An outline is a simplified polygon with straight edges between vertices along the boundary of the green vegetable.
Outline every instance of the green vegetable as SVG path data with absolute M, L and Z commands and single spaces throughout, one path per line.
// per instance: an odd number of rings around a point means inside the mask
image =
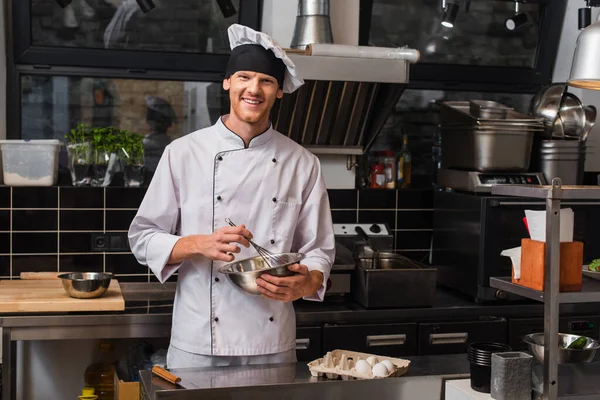
M 599 272 L 600 266 L 600 259 L 595 259 L 589 264 L 588 268 L 590 271 L 594 271 Z
M 587 339 L 584 337 L 579 337 L 569 345 L 568 344 L 567 349 L 583 349 L 587 343 Z

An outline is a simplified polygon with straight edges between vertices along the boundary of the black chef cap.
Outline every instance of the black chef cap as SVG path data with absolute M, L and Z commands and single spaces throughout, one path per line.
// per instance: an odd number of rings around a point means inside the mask
M 276 57 L 274 53 L 260 45 L 250 44 L 244 44 L 236 47 L 232 50 L 226 71 L 226 79 L 238 71 L 251 71 L 265 74 L 271 76 L 277 80 L 280 88 L 283 88 L 283 84 L 285 75 L 286 67 L 282 59 Z

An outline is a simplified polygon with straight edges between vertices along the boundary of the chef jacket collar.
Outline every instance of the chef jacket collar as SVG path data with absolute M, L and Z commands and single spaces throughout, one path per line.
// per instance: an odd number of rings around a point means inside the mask
M 223 122 L 223 117 L 220 117 L 217 123 L 218 132 L 220 137 L 225 141 L 230 144 L 239 147 L 244 148 L 245 146 L 243 139 L 238 135 L 225 126 Z M 255 147 L 260 146 L 265 144 L 272 138 L 273 134 L 273 129 L 271 123 L 266 131 L 250 140 L 249 147 Z

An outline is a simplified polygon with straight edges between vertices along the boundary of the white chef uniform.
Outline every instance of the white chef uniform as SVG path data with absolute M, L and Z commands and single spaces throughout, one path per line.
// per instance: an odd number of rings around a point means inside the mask
M 229 218 L 237 225 L 245 224 L 258 244 L 273 252 L 300 252 L 307 255 L 302 262 L 311 270 L 320 270 L 324 277 L 323 286 L 308 300 L 322 300 L 335 251 L 335 245 L 329 202 L 318 159 L 304 148 L 271 128 L 251 140 L 246 149 L 241 138 L 231 131 L 219 120 L 214 126 L 197 131 L 174 141 L 165 150 L 143 201 L 130 227 L 129 236 L 132 251 L 141 264 L 148 265 L 162 283 L 177 270 L 178 280 L 174 306 L 171 345 L 187 352 L 206 355 L 239 356 L 263 355 L 288 351 L 295 348 L 295 316 L 292 304 L 249 295 L 238 291 L 218 270 L 224 263 L 201 257 L 175 265 L 166 265 L 173 247 L 180 237 L 197 234 L 209 234 L 226 225 L 225 219 Z M 255 249 L 241 246 L 242 252 L 236 255 L 236 260 L 256 256 Z

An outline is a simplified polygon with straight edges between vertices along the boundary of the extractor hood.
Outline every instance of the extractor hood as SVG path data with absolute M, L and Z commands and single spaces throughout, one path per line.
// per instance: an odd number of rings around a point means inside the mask
M 400 59 L 360 58 L 289 54 L 305 84 L 294 93 L 284 95 L 282 99 L 277 100 L 272 111 L 271 118 L 275 129 L 316 154 L 360 155 L 366 153 L 373 144 L 406 87 L 409 75 L 409 61 Z

